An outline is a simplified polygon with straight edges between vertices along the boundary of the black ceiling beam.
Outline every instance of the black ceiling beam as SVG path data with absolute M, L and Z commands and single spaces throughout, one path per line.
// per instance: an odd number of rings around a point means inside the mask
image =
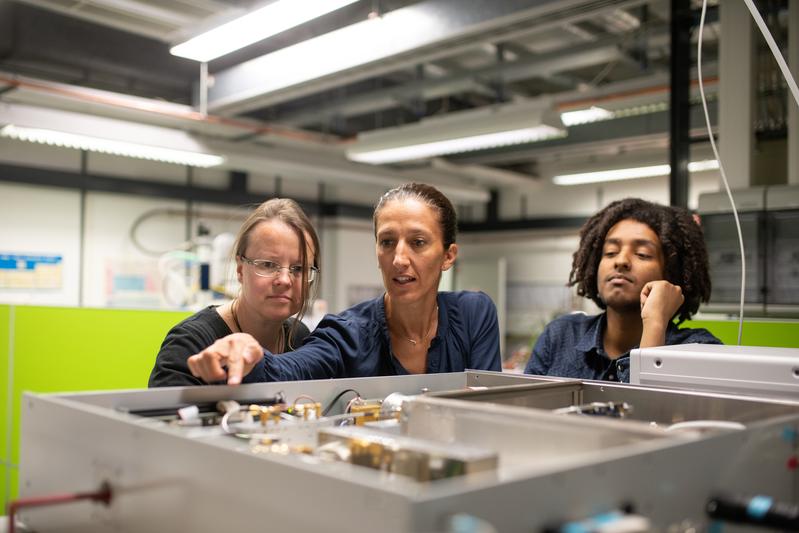
M 483 222 L 470 222 L 458 224 L 458 230 L 463 233 L 493 232 L 527 230 L 556 229 L 579 229 L 586 221 L 588 217 L 542 217 L 540 218 L 526 218 L 510 220 L 498 220 Z
M 211 203 L 239 207 L 256 205 L 268 199 L 269 195 L 232 190 L 218 189 L 98 175 L 4 164 L 0 164 L 0 181 L 20 184 L 97 192 L 102 192 Z M 587 217 L 551 217 L 547 218 L 528 218 L 513 220 L 495 220 L 487 222 L 459 224 L 459 231 L 463 233 L 495 231 L 505 231 L 539 229 L 578 229 L 585 221 Z M 309 215 L 363 219 L 372 219 L 373 206 L 338 202 L 318 202 L 313 199 L 295 199 Z
M 97 192 L 103 192 L 211 203 L 238 207 L 258 205 L 270 197 L 269 195 L 236 190 L 235 186 L 229 189 L 219 189 L 107 176 L 4 164 L 0 164 L 0 181 L 31 185 Z M 295 198 L 308 215 L 343 216 L 371 219 L 373 210 L 372 206 L 343 203 L 319 203 L 313 200 Z
M 160 98 L 190 103 L 193 80 L 200 74 L 196 62 L 169 54 L 169 43 L 131 33 L 122 31 L 31 5 L 12 2 L 12 9 L 2 6 L 9 3 L 0 1 L 0 65 L 4 70 L 46 78 L 51 80 L 109 90 L 151 98 Z M 2 35 L 9 25 L 13 28 L 13 43 L 7 43 L 12 37 Z

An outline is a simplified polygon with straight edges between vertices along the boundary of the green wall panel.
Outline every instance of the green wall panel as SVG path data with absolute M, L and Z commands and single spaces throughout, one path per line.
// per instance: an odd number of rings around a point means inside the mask
M 9 323 L 11 311 L 9 305 L 0 305 L 0 418 L 3 422 L 0 426 L 0 461 L 6 461 L 8 458 L 7 444 L 9 427 L 8 412 L 8 398 L 9 392 L 8 388 L 9 344 L 10 338 Z
M 40 392 L 56 392 L 107 389 L 146 388 L 149 374 L 159 347 L 168 329 L 188 314 L 175 312 L 29 307 L 16 307 L 15 358 L 15 385 L 24 385 L 25 390 Z
M 9 346 L 10 338 L 9 323 L 11 311 L 9 305 L 0 305 L 0 422 L 0 470 L 0 503 L 1 507 L 0 515 L 5 515 L 8 501 L 7 487 L 12 487 L 7 464 L 10 459 L 9 440 L 13 416 L 9 416 L 9 403 L 8 399 L 9 393 L 8 381 L 9 377 L 8 369 L 9 361 Z
M 0 305 L 0 416 L 3 421 L 0 427 L 0 501 L 4 504 L 16 495 L 17 471 L 9 464 L 18 464 L 19 450 L 19 409 L 22 392 L 64 392 L 111 389 L 145 388 L 159 346 L 169 328 L 187 316 L 189 312 L 41 307 Z M 743 343 L 751 345 L 799 348 L 799 321 L 745 321 Z M 727 344 L 736 344 L 738 322 L 697 320 L 686 322 L 685 327 L 705 327 Z M 8 421 L 7 410 L 8 403 L 10 320 L 14 314 L 13 355 L 12 418 Z M 11 450 L 7 447 L 9 430 L 11 434 Z M 9 494 L 5 493 L 7 484 L 11 489 Z
M 175 324 L 187 316 L 188 312 L 15 306 L 13 406 L 11 462 L 18 464 L 19 452 L 19 425 L 20 403 L 23 392 L 67 392 L 93 390 L 145 388 L 159 347 L 168 330 Z
M 742 338 L 742 344 L 752 346 L 799 348 L 799 321 L 755 321 L 744 319 Z M 684 327 L 701 328 L 706 328 L 725 344 L 737 345 L 738 321 L 691 320 L 684 323 Z

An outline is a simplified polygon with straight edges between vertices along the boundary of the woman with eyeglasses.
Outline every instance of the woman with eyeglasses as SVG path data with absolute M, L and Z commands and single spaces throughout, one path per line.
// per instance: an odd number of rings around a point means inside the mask
M 310 331 L 300 320 L 311 303 L 311 291 L 318 285 L 319 267 L 319 241 L 311 222 L 296 202 L 289 199 L 272 199 L 263 203 L 252 212 L 241 226 L 234 245 L 237 278 L 241 286 L 240 293 L 232 302 L 219 306 L 210 306 L 185 319 L 170 330 L 162 344 L 149 380 L 149 387 L 200 385 L 214 382 L 193 376 L 187 364 L 188 357 L 232 333 L 246 333 L 272 353 L 278 354 L 298 348 Z
M 327 315 L 298 350 L 275 356 L 268 346 L 247 334 L 235 334 L 216 342 L 189 358 L 189 367 L 194 375 L 209 381 L 226 379 L 228 383 L 275 381 L 409 374 L 455 372 L 467 369 L 500 370 L 499 331 L 495 306 L 486 294 L 479 292 L 438 292 L 442 272 L 452 267 L 457 256 L 455 209 L 441 192 L 429 185 L 409 183 L 388 191 L 379 199 L 373 215 L 378 266 L 382 274 L 385 292 L 382 296 L 356 305 L 337 315 Z

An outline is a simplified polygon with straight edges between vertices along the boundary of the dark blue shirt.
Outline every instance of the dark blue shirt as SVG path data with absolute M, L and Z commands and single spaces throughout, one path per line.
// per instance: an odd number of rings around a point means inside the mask
M 263 360 L 244 378 L 245 382 L 281 381 L 409 374 L 392 352 L 383 296 L 361 303 L 344 311 L 339 315 L 326 315 L 317 327 L 296 351 L 276 355 L 266 352 Z M 483 292 L 438 292 L 438 328 L 431 342 L 427 358 L 427 373 L 459 372 L 466 369 L 501 370 L 498 321 L 495 307 L 491 299 Z
M 579 313 L 562 316 L 549 323 L 537 341 L 525 370 L 527 374 L 545 375 L 583 379 L 629 382 L 629 351 L 613 360 L 605 353 L 603 339 L 606 321 L 606 313 L 591 316 Z M 671 321 L 665 333 L 665 345 L 675 345 L 692 343 L 707 344 L 721 344 L 720 340 L 704 329 L 679 328 Z

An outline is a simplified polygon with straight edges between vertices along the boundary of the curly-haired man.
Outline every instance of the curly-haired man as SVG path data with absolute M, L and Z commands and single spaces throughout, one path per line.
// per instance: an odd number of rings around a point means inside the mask
M 561 317 L 548 324 L 536 343 L 525 373 L 532 374 L 628 382 L 629 378 L 629 353 L 632 348 L 692 343 L 720 344 L 719 340 L 705 329 L 677 328 L 679 324 L 696 312 L 701 301 L 708 302 L 711 290 L 707 254 L 701 228 L 687 210 L 659 205 L 639 199 L 629 198 L 612 203 L 589 219 L 580 230 L 580 246 L 574 254 L 568 285 L 577 287 L 577 294 L 592 299 L 604 312 L 598 315 L 572 314 Z

